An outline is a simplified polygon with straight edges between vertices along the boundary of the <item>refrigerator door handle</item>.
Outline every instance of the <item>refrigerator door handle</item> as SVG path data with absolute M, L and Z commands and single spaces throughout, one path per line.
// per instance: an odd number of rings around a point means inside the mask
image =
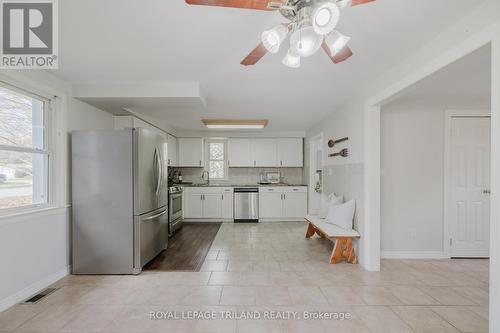
M 168 210 L 169 209 L 165 209 L 164 211 L 160 213 L 147 218 L 142 219 L 142 221 L 147 221 L 155 219 L 166 214 Z
M 155 186 L 156 188 L 155 192 L 158 196 L 160 190 L 161 180 L 161 161 L 159 153 L 158 147 L 155 147 L 154 157 L 155 161 L 154 162 L 156 165 L 156 170 L 152 170 L 155 174 L 156 178 L 156 182 Z

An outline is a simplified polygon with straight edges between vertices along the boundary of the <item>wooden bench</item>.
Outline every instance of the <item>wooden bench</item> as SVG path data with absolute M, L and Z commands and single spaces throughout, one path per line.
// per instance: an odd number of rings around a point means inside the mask
M 327 238 L 335 242 L 333 250 L 330 259 L 330 264 L 335 264 L 345 259 L 348 263 L 355 264 L 359 263 L 353 245 L 353 239 L 360 239 L 360 234 L 355 230 L 346 230 L 338 226 L 325 222 L 325 220 L 313 215 L 307 215 L 305 219 L 308 224 L 308 227 L 305 238 L 310 238 L 315 234 L 322 238 Z

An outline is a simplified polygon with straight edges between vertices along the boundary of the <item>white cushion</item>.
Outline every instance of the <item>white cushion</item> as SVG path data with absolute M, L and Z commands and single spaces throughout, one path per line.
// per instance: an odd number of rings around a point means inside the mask
M 346 230 L 351 230 L 353 225 L 353 221 L 355 212 L 355 200 L 351 200 L 343 204 L 336 205 L 332 205 L 326 219 L 326 223 L 334 224 Z
M 356 230 L 352 229 L 350 230 L 346 230 L 335 225 L 327 223 L 324 219 L 320 219 L 317 215 L 307 215 L 305 218 L 306 220 L 314 225 L 322 231 L 329 238 L 344 237 L 348 237 L 359 238 L 360 234 Z
M 319 211 L 318 216 L 320 218 L 325 219 L 328 215 L 331 205 L 337 205 L 343 203 L 344 199 L 343 195 L 337 196 L 333 192 L 332 194 L 328 196 L 322 195 L 321 198 L 321 202 Z

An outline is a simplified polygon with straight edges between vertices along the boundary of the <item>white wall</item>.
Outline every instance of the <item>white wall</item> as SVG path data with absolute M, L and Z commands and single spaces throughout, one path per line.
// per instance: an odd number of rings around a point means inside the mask
M 0 276 L 0 311 L 1 311 L 45 288 L 68 273 L 70 262 L 70 243 L 69 172 L 69 131 L 80 129 L 105 128 L 113 128 L 113 118 L 110 114 L 105 113 L 86 104 L 71 98 L 71 86 L 43 71 L 21 72 L 5 72 L 0 75 L 0 80 L 49 96 L 58 96 L 54 113 L 53 127 L 55 131 L 53 149 L 54 185 L 53 207 L 45 211 L 32 214 L 6 217 L 0 217 L 0 262 L 2 269 Z
M 444 178 L 444 131 L 445 127 L 444 108 L 437 105 L 421 106 L 415 103 L 395 102 L 383 107 L 381 117 L 381 246 L 382 256 L 405 252 L 432 252 L 439 253 L 443 251 L 443 218 L 444 204 L 443 200 L 444 192 L 443 186 Z

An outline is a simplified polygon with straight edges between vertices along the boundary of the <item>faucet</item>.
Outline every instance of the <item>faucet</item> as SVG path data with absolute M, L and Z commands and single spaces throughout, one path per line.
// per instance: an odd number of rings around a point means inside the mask
M 206 180 L 206 184 L 209 184 L 210 180 L 209 172 L 207 171 L 203 171 L 201 178 L 204 180 Z M 205 177 L 206 174 L 206 179 Z

